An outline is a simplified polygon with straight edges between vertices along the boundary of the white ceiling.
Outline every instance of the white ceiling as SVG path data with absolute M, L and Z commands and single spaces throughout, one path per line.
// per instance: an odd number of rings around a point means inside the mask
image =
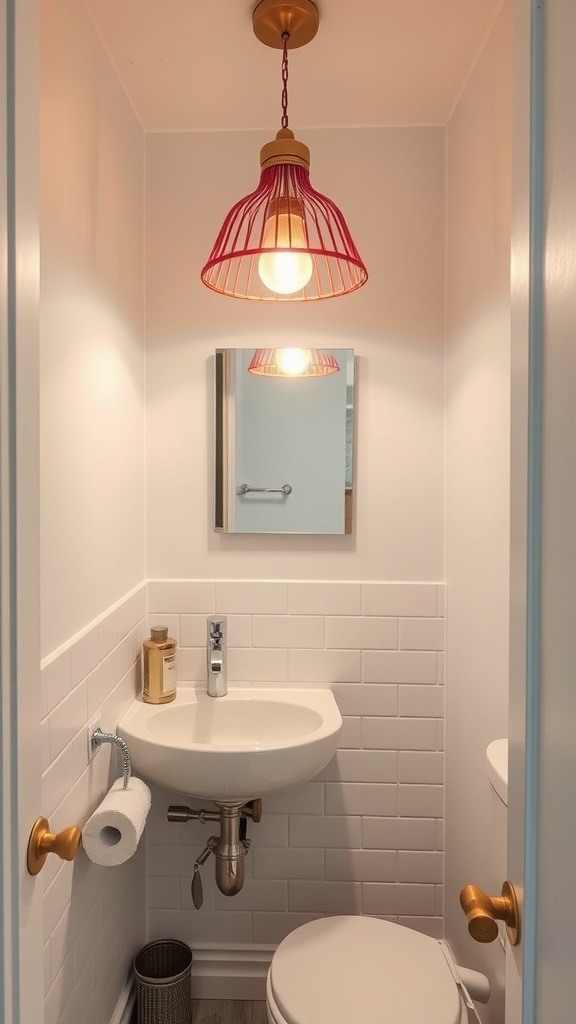
M 289 123 L 294 128 L 372 125 L 445 125 L 503 0 L 320 0 L 320 29 L 314 41 L 290 53 Z M 84 0 L 145 131 L 277 129 L 280 120 L 281 52 L 262 45 L 252 33 L 251 16 L 256 1 L 242 0 Z

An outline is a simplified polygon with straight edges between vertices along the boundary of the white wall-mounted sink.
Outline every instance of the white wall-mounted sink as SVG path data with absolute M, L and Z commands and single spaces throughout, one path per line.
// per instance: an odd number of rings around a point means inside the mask
M 225 697 L 209 697 L 204 689 L 180 689 L 174 702 L 163 705 L 150 705 L 138 698 L 119 720 L 117 732 L 129 745 L 134 771 L 165 788 L 189 795 L 225 803 L 246 802 L 277 790 L 305 782 L 321 771 L 335 753 L 342 720 L 332 692 L 326 689 L 307 689 L 245 687 L 231 689 Z

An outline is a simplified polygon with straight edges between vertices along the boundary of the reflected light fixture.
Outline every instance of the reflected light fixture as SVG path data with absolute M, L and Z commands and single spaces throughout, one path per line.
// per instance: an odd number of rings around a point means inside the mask
M 279 348 L 275 349 L 257 349 L 248 367 L 248 372 L 263 376 L 286 377 L 314 377 L 325 376 L 339 371 L 340 367 L 335 357 L 329 352 L 319 349 L 293 348 Z
M 281 127 L 274 140 L 265 145 L 260 152 L 261 174 L 258 189 L 235 203 L 225 219 L 208 260 L 201 272 L 202 282 L 215 291 L 232 297 L 271 301 L 303 301 L 343 295 L 356 290 L 366 282 L 368 275 L 340 210 L 330 199 L 313 189 L 309 180 L 310 150 L 296 139 L 288 124 L 288 50 L 305 45 L 317 34 L 320 13 L 312 0 L 285 2 L 278 0 L 261 0 L 253 12 L 253 29 L 258 39 L 266 45 L 282 50 L 282 112 Z

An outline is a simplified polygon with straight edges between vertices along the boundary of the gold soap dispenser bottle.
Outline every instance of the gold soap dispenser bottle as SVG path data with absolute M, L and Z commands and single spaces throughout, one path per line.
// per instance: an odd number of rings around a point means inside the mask
M 155 704 L 162 704 L 174 700 L 176 693 L 176 641 L 168 635 L 168 627 L 162 626 L 151 627 L 151 636 L 143 642 L 143 698 L 144 702 Z

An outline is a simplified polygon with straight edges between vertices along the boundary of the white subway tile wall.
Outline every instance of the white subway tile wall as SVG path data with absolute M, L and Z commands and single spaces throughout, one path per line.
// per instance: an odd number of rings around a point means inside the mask
M 118 719 L 140 688 L 140 650 L 147 631 L 147 589 L 145 583 L 83 633 L 46 660 L 42 667 L 43 816 L 48 817 L 53 832 L 74 824 L 82 827 L 122 768 L 116 751 L 102 746 L 91 763 L 88 758 L 88 724 L 100 714 L 103 731 L 115 731 Z M 146 937 L 145 884 L 145 850 L 143 842 L 135 857 L 120 867 L 105 869 L 91 863 L 82 849 L 72 865 L 50 855 L 36 884 L 44 885 L 44 950 L 45 1024 L 76 1024 L 81 1020 L 96 1024 L 109 1024 L 131 971 L 131 960 Z
M 226 898 L 215 888 L 213 861 L 203 867 L 204 906 L 194 911 L 189 891 L 193 865 L 214 827 L 194 821 L 184 825 L 166 823 L 167 804 L 183 802 L 182 796 L 155 789 L 147 832 L 148 937 L 172 936 L 199 946 L 209 943 L 277 944 L 292 928 L 326 914 L 363 913 L 398 921 L 438 937 L 442 934 L 443 741 L 444 671 L 444 587 L 443 583 L 239 581 L 149 581 L 148 588 L 149 623 L 164 621 L 179 641 L 179 677 L 191 683 L 204 682 L 206 616 L 216 611 L 228 616 L 229 686 L 259 684 L 331 687 L 344 719 L 337 755 L 319 776 L 305 785 L 264 799 L 262 822 L 248 825 L 252 844 L 246 860 L 246 882 L 239 896 Z
M 263 821 L 248 826 L 252 845 L 245 862 L 246 880 L 241 894 L 225 898 L 215 887 L 213 860 L 203 867 L 204 905 L 194 910 L 190 890 L 193 866 L 215 826 L 196 822 L 176 825 L 165 820 L 168 803 L 201 803 L 154 787 L 152 808 L 138 855 L 119 868 L 105 869 L 93 865 L 82 850 L 72 866 L 50 856 L 37 883 L 45 888 L 45 1024 L 109 1024 L 130 974 L 133 955 L 147 938 L 173 937 L 201 947 L 209 943 L 275 945 L 293 928 L 327 914 L 364 913 L 398 921 L 438 937 L 442 932 L 443 758 L 443 635 L 444 585 L 435 583 L 397 583 L 179 580 L 148 581 L 42 664 L 43 812 L 56 832 L 71 824 L 83 825 L 121 769 L 117 752 L 106 746 L 88 763 L 87 726 L 100 714 L 104 731 L 115 731 L 119 716 L 140 689 L 140 648 L 151 624 L 165 624 L 178 642 L 179 680 L 202 684 L 206 675 L 206 616 L 218 611 L 228 617 L 229 686 L 259 684 L 331 687 L 344 720 L 337 754 L 317 779 L 265 799 Z

